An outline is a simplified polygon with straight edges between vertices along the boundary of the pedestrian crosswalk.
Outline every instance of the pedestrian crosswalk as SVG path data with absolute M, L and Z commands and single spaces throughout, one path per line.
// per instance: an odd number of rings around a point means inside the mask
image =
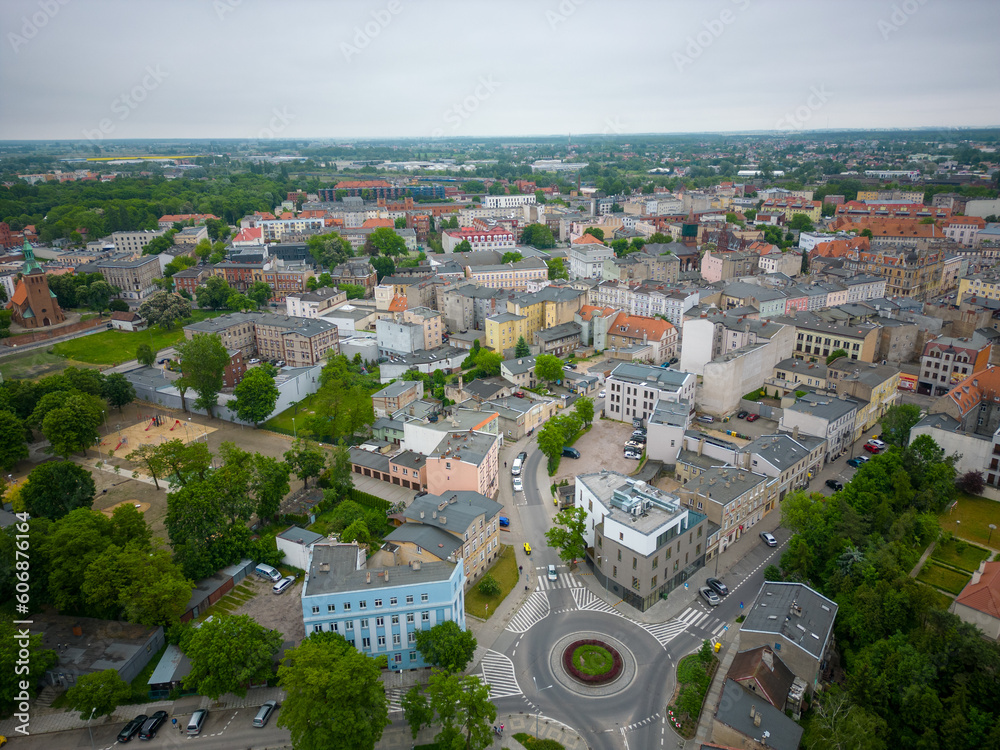
M 704 631 L 710 632 L 713 636 L 717 636 L 725 631 L 727 623 L 717 618 L 713 618 L 710 614 L 696 608 L 689 608 L 683 612 L 678 616 L 677 620 L 684 623 L 685 627 L 698 628 Z
M 550 590 L 562 588 L 567 589 L 582 587 L 583 583 L 573 574 L 569 573 L 560 573 L 555 581 L 549 580 L 544 570 L 541 570 L 538 575 L 536 587 L 537 590 Z
M 572 589 L 572 594 L 577 607 L 581 610 L 587 610 L 604 612 L 620 616 L 624 615 L 595 595 L 587 588 L 582 587 Z
M 685 622 L 676 619 L 663 623 L 642 624 L 643 628 L 656 638 L 659 643 L 665 648 L 670 641 L 685 630 L 687 626 Z
M 510 659 L 504 655 L 489 649 L 482 661 L 482 670 L 483 682 L 489 686 L 491 699 L 521 695 L 522 691 L 518 684 L 514 671 L 513 665 Z
M 398 688 L 388 688 L 386 691 L 389 707 L 389 713 L 403 711 L 401 703 L 402 699 L 406 692 L 406 690 L 396 687 Z
M 550 605 L 545 591 L 536 591 L 531 593 L 508 623 L 506 630 L 516 633 L 525 633 L 535 624 L 549 615 L 550 611 Z

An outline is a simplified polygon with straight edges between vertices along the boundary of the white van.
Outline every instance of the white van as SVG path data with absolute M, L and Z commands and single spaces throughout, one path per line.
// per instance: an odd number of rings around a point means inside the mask
M 519 455 L 515 459 L 512 465 L 511 472 L 514 477 L 520 476 L 523 462 Z
M 258 577 L 275 582 L 279 581 L 282 577 L 279 571 L 273 567 L 269 565 L 261 563 L 256 566 L 255 573 Z

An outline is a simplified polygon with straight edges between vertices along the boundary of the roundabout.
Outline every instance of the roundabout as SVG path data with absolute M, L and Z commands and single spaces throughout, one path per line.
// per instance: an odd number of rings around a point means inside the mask
M 604 698 L 626 691 L 635 679 L 638 669 L 636 658 L 628 648 L 619 640 L 599 631 L 591 630 L 574 632 L 564 635 L 552 644 L 549 653 L 549 667 L 554 678 L 563 688 L 585 698 Z M 579 667 L 582 659 L 596 674 L 588 674 Z M 595 664 L 606 665 L 605 670 L 591 665 Z

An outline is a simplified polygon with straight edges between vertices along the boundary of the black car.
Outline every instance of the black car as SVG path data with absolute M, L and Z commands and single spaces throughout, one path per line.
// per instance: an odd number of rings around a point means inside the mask
M 523 465 L 527 458 L 528 457 L 526 452 L 522 451 L 518 454 L 517 454 L 516 458 L 521 460 Z
M 726 596 L 729 592 L 728 587 L 720 580 L 716 578 L 708 578 L 706 581 L 707 586 L 711 587 L 719 596 Z
M 745 411 L 741 411 L 736 415 L 738 419 L 744 419 L 748 416 L 748 412 L 744 410 Z
M 575 459 L 579 459 L 581 456 L 580 452 L 576 449 L 568 446 L 564 446 L 562 450 L 562 456 L 565 457 Z
M 834 479 L 827 479 L 826 482 L 826 486 L 836 491 L 839 491 L 843 489 L 843 483 L 838 480 Z
M 154 738 L 158 730 L 168 717 L 167 712 L 162 710 L 154 713 L 145 721 L 139 733 L 139 740 L 150 740 Z
M 125 725 L 117 737 L 117 741 L 120 743 L 128 742 L 137 734 L 142 726 L 148 719 L 146 715 L 140 714 Z

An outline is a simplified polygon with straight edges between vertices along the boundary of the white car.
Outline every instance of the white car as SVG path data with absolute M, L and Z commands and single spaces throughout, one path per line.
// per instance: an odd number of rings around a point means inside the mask
M 604 398 L 606 397 L 606 390 L 601 390 L 598 395 L 598 397 L 603 399 Z
M 514 461 L 511 468 L 511 472 L 514 477 L 519 477 L 521 473 L 523 462 L 522 458 L 519 455 Z
M 520 476 L 515 476 L 513 479 L 513 488 L 514 492 L 523 492 L 523 484 Z
M 276 584 L 272 588 L 272 592 L 277 595 L 281 594 L 295 583 L 296 577 L 294 576 L 287 576 L 283 578 Z
M 557 581 L 557 576 L 556 569 L 555 565 L 550 564 L 547 568 L 547 579 L 550 581 Z
M 886 449 L 886 443 L 882 440 L 872 438 L 872 439 L 868 440 L 868 444 L 872 445 L 880 451 Z

